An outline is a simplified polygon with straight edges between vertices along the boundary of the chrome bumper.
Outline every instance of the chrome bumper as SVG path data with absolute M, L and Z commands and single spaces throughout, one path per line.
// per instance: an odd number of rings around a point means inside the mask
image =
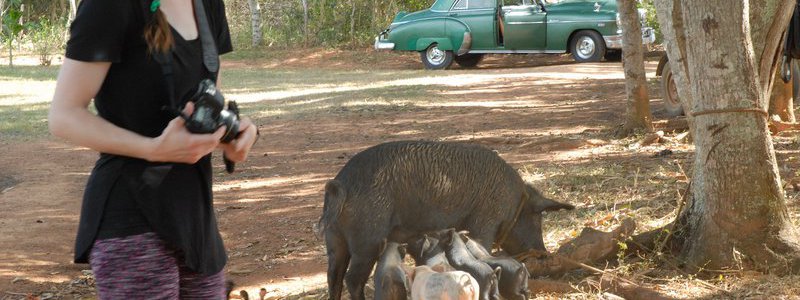
M 607 49 L 622 49 L 623 40 L 623 36 L 621 35 L 608 36 L 604 36 L 605 43 Z M 653 28 L 648 27 L 644 27 L 642 30 L 642 35 L 643 45 L 651 44 L 655 42 L 655 33 Z
M 395 43 L 390 42 L 386 41 L 387 36 L 388 34 L 388 30 L 385 30 L 382 32 L 377 36 L 375 38 L 374 46 L 375 50 L 393 50 L 395 46 Z

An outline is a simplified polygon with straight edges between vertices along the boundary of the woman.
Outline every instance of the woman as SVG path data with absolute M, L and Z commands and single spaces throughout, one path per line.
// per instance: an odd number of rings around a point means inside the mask
M 216 72 L 204 64 L 202 40 L 192 0 L 83 0 L 73 23 L 64 62 L 61 68 L 49 116 L 49 126 L 52 133 L 73 143 L 99 151 L 101 155 L 92 172 L 85 191 L 75 251 L 75 262 L 91 264 L 100 299 L 220 299 L 225 297 L 223 269 L 227 259 L 212 207 L 211 152 L 218 147 L 233 162 L 244 161 L 257 135 L 256 126 L 247 118 L 240 119 L 239 136 L 229 143 L 220 143 L 225 127 L 208 134 L 193 134 L 187 131 L 183 119 L 175 116 L 175 110 L 163 109 L 175 103 L 189 116 L 194 105 L 188 101 L 202 79 L 216 79 Z M 201 0 L 217 52 L 223 54 L 232 51 L 223 0 Z M 161 65 L 153 58 L 171 56 L 172 84 L 167 84 Z M 98 114 L 92 114 L 87 108 L 93 98 Z

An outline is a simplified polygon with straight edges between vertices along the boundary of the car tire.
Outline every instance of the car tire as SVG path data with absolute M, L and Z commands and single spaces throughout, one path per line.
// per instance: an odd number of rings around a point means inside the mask
M 676 117 L 684 114 L 684 110 L 682 105 L 678 96 L 677 87 L 669 63 L 668 63 L 663 66 L 661 78 L 664 108 L 668 117 Z
M 464 68 L 472 68 L 476 67 L 478 63 L 482 60 L 483 56 L 483 54 L 463 54 L 465 55 L 455 56 L 454 58 L 455 62 L 460 66 Z
M 452 63 L 454 59 L 454 55 L 452 51 L 448 50 L 442 50 L 438 48 L 438 44 L 432 44 L 424 51 L 420 52 L 421 59 L 426 69 L 432 70 L 436 70 L 445 69 L 449 68 Z
M 598 62 L 606 55 L 606 46 L 604 40 L 600 34 L 594 31 L 588 30 L 583 30 L 576 33 L 570 41 L 570 50 L 575 61 L 580 62 Z
M 604 56 L 605 60 L 608 61 L 614 62 L 618 62 L 622 61 L 622 50 L 607 50 L 605 55 Z

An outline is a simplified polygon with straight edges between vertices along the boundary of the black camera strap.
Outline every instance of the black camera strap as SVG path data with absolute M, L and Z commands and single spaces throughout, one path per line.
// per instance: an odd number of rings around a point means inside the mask
M 216 80 L 220 65 L 218 52 L 215 40 L 211 32 L 209 21 L 203 4 L 203 0 L 193 0 L 194 11 L 197 24 L 199 37 L 201 41 L 204 67 L 211 73 L 211 77 Z M 169 101 L 169 107 L 165 109 L 180 116 L 181 109 L 178 105 L 175 93 L 175 83 L 173 67 L 173 52 L 171 49 L 165 52 L 161 52 L 153 53 L 154 59 L 160 64 L 166 85 Z

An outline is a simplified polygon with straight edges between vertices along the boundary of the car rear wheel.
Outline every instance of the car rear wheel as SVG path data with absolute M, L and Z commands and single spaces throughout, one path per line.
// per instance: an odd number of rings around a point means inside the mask
M 455 62 L 460 66 L 464 68 L 472 68 L 476 67 L 478 63 L 482 60 L 483 56 L 483 54 L 463 54 L 465 55 L 455 56 L 454 58 Z
M 454 56 L 453 52 L 448 50 L 441 50 L 437 44 L 432 44 L 424 51 L 420 53 L 422 61 L 426 68 L 432 70 L 445 69 L 449 67 L 453 62 Z
M 661 79 L 662 87 L 663 99 L 666 115 L 670 117 L 674 117 L 679 116 L 685 114 L 678 95 L 677 88 L 669 63 L 666 63 L 663 68 Z
M 604 40 L 600 34 L 594 31 L 588 30 L 583 30 L 575 34 L 570 43 L 570 50 L 574 59 L 578 62 L 597 62 L 601 60 L 606 53 L 606 48 Z

